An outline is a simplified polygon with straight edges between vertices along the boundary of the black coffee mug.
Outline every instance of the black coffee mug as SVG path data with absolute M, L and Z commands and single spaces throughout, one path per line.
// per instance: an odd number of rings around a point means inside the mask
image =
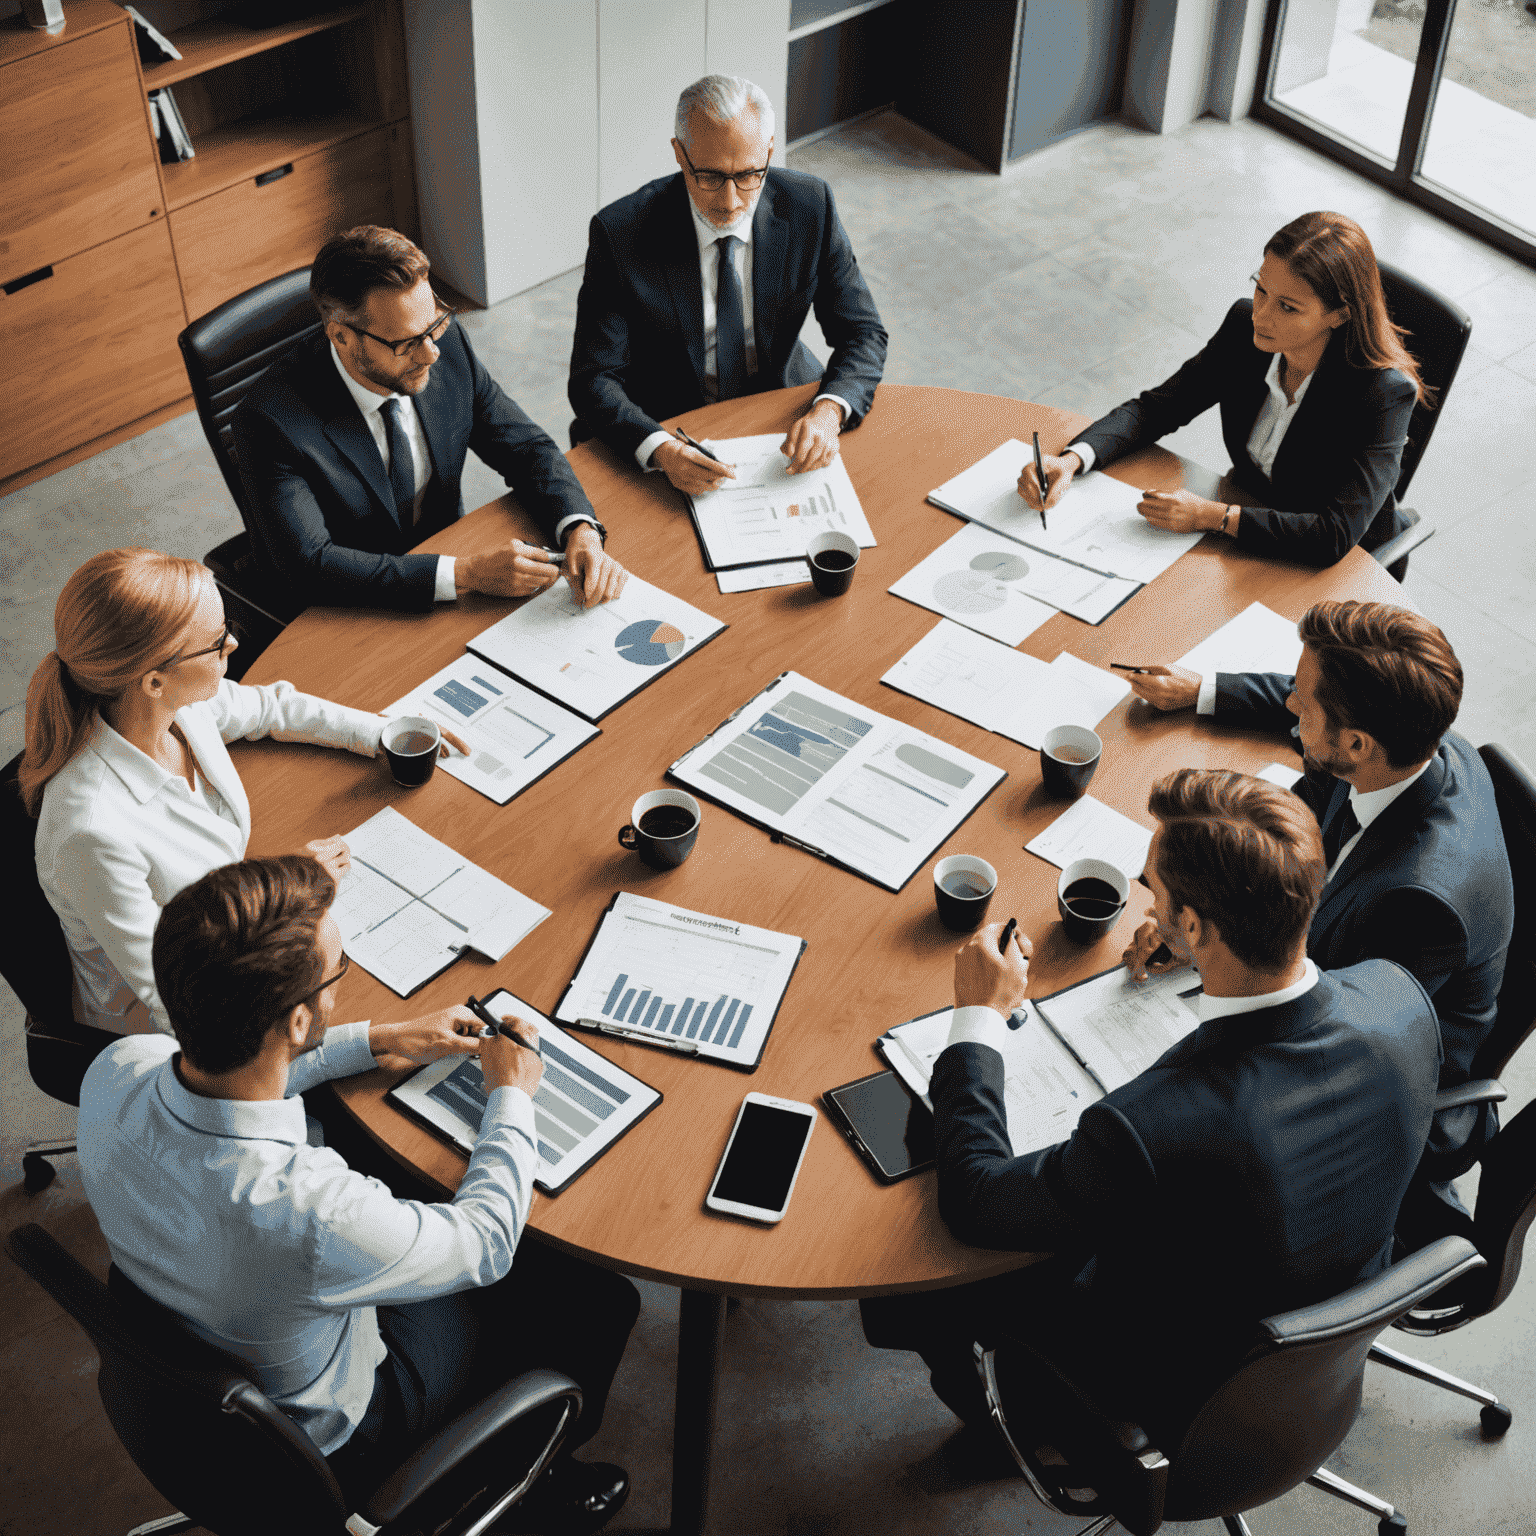
M 402 717 L 390 721 L 383 730 L 381 742 L 390 771 L 397 784 L 403 787 L 418 787 L 429 780 L 435 768 L 442 739 L 439 725 L 423 717 Z
M 1091 730 L 1077 725 L 1063 725 L 1048 731 L 1041 744 L 1040 759 L 1044 787 L 1052 794 L 1075 797 L 1083 793 L 1094 775 L 1102 754 L 1102 740 Z
M 849 591 L 856 569 L 860 552 L 857 542 L 848 535 L 838 532 L 829 532 L 817 536 L 808 541 L 806 551 L 812 582 L 816 590 L 823 595 L 841 595 Z
M 1106 861 L 1088 858 L 1074 861 L 1063 870 L 1058 883 L 1058 910 L 1067 936 L 1078 944 L 1095 942 L 1108 934 L 1118 921 L 1129 898 L 1131 882 L 1122 871 Z
M 934 870 L 935 898 L 939 916 L 944 925 L 954 931 L 973 931 L 982 924 L 997 884 L 997 872 L 986 860 L 970 855 L 953 855 L 939 861 Z
M 633 804 L 631 823 L 619 830 L 618 839 L 621 848 L 638 852 L 643 862 L 655 869 L 669 869 L 679 866 L 689 857 L 696 843 L 701 817 L 700 807 L 696 799 L 682 790 L 660 790 L 643 795 Z

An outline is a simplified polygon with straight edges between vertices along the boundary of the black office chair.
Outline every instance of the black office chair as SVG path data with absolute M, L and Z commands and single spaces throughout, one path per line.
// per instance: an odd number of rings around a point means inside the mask
M 242 1363 L 205 1344 L 113 1267 L 105 1286 L 41 1227 L 29 1222 L 6 1239 L 10 1255 L 82 1325 L 99 1351 L 98 1389 L 109 1420 L 129 1455 L 157 1491 L 185 1513 L 155 1525 L 161 1535 L 201 1527 L 222 1536 L 340 1536 L 341 1532 L 432 1531 L 438 1536 L 475 1536 L 519 1501 L 547 1466 L 580 1413 L 583 1394 L 574 1380 L 550 1370 L 528 1371 L 477 1403 L 425 1441 L 376 1488 L 349 1498 L 311 1438 L 249 1381 Z
M 1390 318 L 1408 332 L 1407 345 L 1418 363 L 1423 382 L 1435 392 L 1433 408 L 1420 401 L 1411 417 L 1395 492 L 1399 513 L 1410 525 L 1371 553 L 1400 582 L 1406 574 L 1409 554 L 1435 534 L 1434 526 L 1404 502 L 1407 490 L 1437 424 L 1466 349 L 1472 326 L 1471 317 L 1458 305 L 1412 275 L 1384 261 L 1378 262 Z
M 1520 1271 L 1525 1238 L 1536 1216 L 1536 1104 L 1531 1104 L 1487 1143 L 1453 1162 L 1442 1160 L 1430 1172 L 1437 1178 L 1452 1178 L 1481 1163 L 1471 1237 L 1488 1266 L 1404 1315 L 1393 1327 L 1413 1335 L 1429 1338 L 1464 1326 L 1496 1309 L 1511 1292 Z M 1505 1094 L 1498 1080 L 1515 1052 L 1536 1030 L 1536 780 L 1512 753 L 1491 743 L 1478 749 L 1493 779 L 1498 812 L 1514 880 L 1516 915 L 1493 1029 L 1473 1060 L 1473 1080 L 1451 1092 L 1459 1103 L 1499 1101 Z M 1512 1421 L 1511 1411 L 1492 1393 L 1378 1344 L 1370 1357 L 1394 1369 L 1447 1388 L 1482 1404 L 1480 1416 L 1484 1438 L 1501 1437 Z
M 1365 1364 L 1372 1341 L 1391 1321 L 1456 1278 L 1485 1263 L 1472 1244 L 1461 1238 L 1445 1238 L 1327 1301 L 1262 1320 L 1246 1357 L 1194 1412 L 1169 1455 L 1156 1448 L 1142 1426 L 1104 1413 L 1090 1390 L 1018 1341 L 974 1350 L 990 1413 L 1022 1473 L 1041 1502 L 1057 1512 L 1098 1516 L 1079 1536 L 1106 1532 L 1118 1523 L 1135 1536 L 1151 1536 L 1165 1520 L 1187 1522 L 1220 1518 L 1231 1536 L 1251 1536 L 1242 1514 L 1305 1482 L 1379 1516 L 1378 1536 L 1407 1531 L 1407 1520 L 1388 1503 L 1330 1473 L 1322 1464 L 1347 1436 L 1359 1410 Z M 1032 1408 L 1049 1403 L 1039 1433 L 1015 1436 L 1002 1403 L 999 1369 L 1031 1381 Z M 1047 1460 L 1041 1454 L 1048 1444 L 1065 1460 Z
M 20 796 L 16 775 L 23 755 L 19 754 L 0 770 L 0 845 L 8 875 L 9 900 L 6 921 L 0 924 L 0 971 L 26 1009 L 25 1034 L 29 1075 L 40 1090 L 56 1100 L 78 1107 L 82 1077 L 96 1055 L 119 1036 L 73 1021 L 71 960 L 62 928 L 38 881 L 35 860 L 36 821 L 27 813 Z M 41 1191 L 56 1177 L 50 1158 L 76 1151 L 73 1144 L 28 1149 L 23 1155 L 24 1186 L 29 1195 Z
M 241 643 L 231 660 L 230 676 L 238 678 L 303 606 L 267 560 L 256 535 L 234 449 L 230 419 L 249 388 L 297 343 L 322 325 L 309 293 L 308 266 L 270 280 L 224 303 L 186 328 L 178 339 L 203 430 L 245 526 L 245 532 L 211 550 L 203 561 L 214 574 Z

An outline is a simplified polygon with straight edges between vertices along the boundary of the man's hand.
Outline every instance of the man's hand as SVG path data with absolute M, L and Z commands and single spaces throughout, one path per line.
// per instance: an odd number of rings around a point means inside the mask
M 1005 953 L 999 953 L 998 944 L 1005 924 L 991 923 L 982 927 L 956 952 L 954 982 L 956 1007 L 985 1005 L 1006 1017 L 1025 1000 L 1028 980 L 1028 958 L 1032 953 L 1032 943 L 1024 931 L 1016 929 Z
M 315 859 L 332 877 L 338 884 L 350 868 L 350 848 L 341 835 L 334 836 L 312 840 L 304 845 L 302 852 Z
M 663 472 L 674 487 L 688 495 L 700 495 L 716 489 L 734 479 L 734 466 L 712 460 L 692 447 L 674 439 L 659 445 L 652 455 L 651 463 Z
M 1127 680 L 1135 695 L 1162 711 L 1172 711 L 1197 705 L 1203 675 L 1186 667 L 1155 665 L 1146 668 L 1139 674 L 1127 674 Z
M 1055 507 L 1067 491 L 1073 478 L 1082 468 L 1082 460 L 1075 451 L 1058 456 L 1041 453 L 1047 479 L 1046 510 Z M 1041 508 L 1039 481 L 1032 455 L 1026 461 L 1017 483 L 1019 493 L 1030 507 L 1037 510 Z
M 822 400 L 793 424 L 779 451 L 790 460 L 786 471 L 795 474 L 826 467 L 837 455 L 843 413 L 834 401 Z
M 542 1079 L 543 1065 L 541 1056 L 529 1046 L 500 1034 L 478 1041 L 485 1084 L 488 1092 L 498 1087 L 517 1087 L 532 1097 Z M 537 1042 L 539 1033 L 536 1026 L 509 1014 L 502 1016 L 502 1022 L 515 1030 L 523 1041 Z
M 521 597 L 536 593 L 553 584 L 560 575 L 560 566 L 552 562 L 541 548 L 513 538 L 505 547 L 458 558 L 455 564 L 455 587 L 459 594 L 472 591 L 505 597 Z
M 580 523 L 572 528 L 565 545 L 565 574 L 575 600 L 584 607 L 611 601 L 621 594 L 629 575 L 619 562 L 604 552 L 600 536 L 590 523 Z
M 466 1007 L 456 1006 L 417 1019 L 392 1023 L 374 1023 L 369 1026 L 369 1047 L 375 1057 L 391 1057 L 417 1064 L 428 1063 L 449 1055 L 475 1055 L 482 1043 L 475 1037 L 480 1025 L 475 1015 Z
M 448 757 L 450 746 L 466 757 L 471 755 L 472 749 L 465 739 L 445 726 L 439 726 L 443 741 L 439 747 L 439 757 Z
M 1218 530 L 1228 509 L 1227 504 L 1210 501 L 1183 489 L 1172 491 L 1144 491 L 1137 510 L 1151 525 L 1175 532 L 1206 531 Z
M 1122 960 L 1136 982 L 1145 982 L 1150 975 L 1159 975 L 1177 968 L 1188 961 L 1188 956 L 1180 957 L 1168 942 L 1155 921 L 1148 920 L 1138 929 L 1131 944 L 1123 953 Z M 1165 946 L 1168 951 L 1164 958 L 1153 962 L 1152 956 Z

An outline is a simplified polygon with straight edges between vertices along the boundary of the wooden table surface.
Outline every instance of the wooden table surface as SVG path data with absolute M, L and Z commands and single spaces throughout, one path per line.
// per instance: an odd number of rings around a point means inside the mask
M 1014 915 L 1035 941 L 1030 993 L 1039 996 L 1113 965 L 1143 915 L 1134 898 L 1113 934 L 1086 949 L 1064 939 L 1054 905 L 1058 870 L 1022 850 L 1067 804 L 1043 793 L 1036 753 L 882 685 L 878 678 L 939 619 L 885 589 L 963 525 L 923 500 L 928 492 L 1012 435 L 1059 450 L 1087 418 L 996 396 L 883 384 L 867 421 L 843 439 L 842 453 L 880 546 L 864 552 L 849 595 L 822 599 L 808 585 L 724 596 L 706 569 L 681 495 L 594 443 L 569 456 L 609 534 L 609 548 L 629 569 L 730 624 L 727 631 L 607 717 L 600 735 L 554 772 L 501 808 L 443 772 L 419 790 L 399 790 L 378 765 L 338 751 L 262 742 L 232 748 L 253 806 L 252 855 L 294 850 L 311 837 L 350 830 L 388 804 L 554 912 L 498 964 L 470 955 L 405 1001 L 355 965 L 341 986 L 337 1018 L 410 1018 L 504 986 L 546 1014 L 556 1006 L 602 911 L 620 888 L 808 939 L 756 1074 L 583 1034 L 588 1043 L 664 1093 L 664 1103 L 556 1198 L 535 1194 L 530 1224 L 548 1242 L 633 1275 L 722 1293 L 838 1297 L 943 1287 L 1017 1268 L 1031 1256 L 971 1248 L 950 1236 L 937 1214 L 932 1172 L 886 1187 L 876 1182 L 830 1122 L 816 1128 L 788 1215 L 770 1228 L 707 1213 L 702 1202 L 742 1096 L 750 1090 L 816 1103 L 824 1090 L 881 1068 L 873 1042 L 889 1026 L 950 1003 L 955 937 L 936 920 L 931 864 L 951 852 L 980 853 L 1000 872 L 992 916 Z M 653 873 L 615 843 L 637 795 L 665 785 L 665 767 L 777 674 L 787 668 L 1007 769 L 1007 778 L 897 895 L 782 844 L 720 807 L 706 802 L 697 850 L 680 869 Z M 1241 556 L 1230 541 L 1211 535 L 1097 628 L 1057 614 L 1019 647 L 1047 661 L 1066 648 L 1089 662 L 1174 660 L 1257 598 L 1290 619 L 1323 597 L 1401 599 L 1401 589 L 1359 549 L 1325 572 Z M 354 706 L 379 710 L 449 661 L 511 604 L 477 595 L 420 616 L 310 608 L 252 666 L 250 682 L 279 679 Z M 1164 717 L 1130 698 L 1098 726 L 1106 747 L 1091 793 L 1144 824 L 1150 783 L 1176 766 L 1228 766 L 1249 772 L 1290 755 L 1286 745 L 1181 713 Z M 450 1192 L 466 1159 L 381 1099 L 402 1074 L 376 1071 L 337 1084 L 346 1104 L 393 1155 Z M 678 419 L 697 437 L 785 430 L 812 393 L 810 386 L 719 404 Z M 479 510 L 421 547 L 453 555 L 511 535 L 538 537 L 510 496 Z M 1155 448 L 1115 465 L 1109 473 L 1138 486 L 1213 488 L 1213 475 Z

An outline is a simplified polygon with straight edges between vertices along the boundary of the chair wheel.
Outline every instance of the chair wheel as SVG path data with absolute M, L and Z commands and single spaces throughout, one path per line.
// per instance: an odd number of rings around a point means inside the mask
M 1408 1529 L 1406 1518 L 1400 1511 L 1382 1519 L 1378 1525 L 1378 1536 L 1402 1536 Z
M 28 1153 L 23 1155 L 24 1190 L 29 1194 L 36 1194 L 45 1188 L 54 1180 L 56 1170 L 43 1156 Z M 1504 1427 L 1508 1427 L 1507 1420 Z
M 1496 1439 L 1502 1437 L 1512 1424 L 1512 1410 L 1500 1403 L 1482 1407 L 1480 1415 L 1483 1437 L 1487 1439 Z

